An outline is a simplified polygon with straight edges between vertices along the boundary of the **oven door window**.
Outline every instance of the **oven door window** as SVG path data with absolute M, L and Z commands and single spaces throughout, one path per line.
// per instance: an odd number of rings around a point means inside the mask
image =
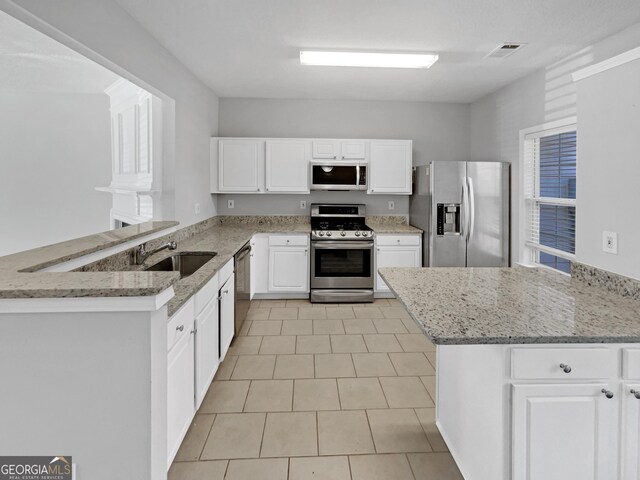
M 367 278 L 371 276 L 371 257 L 372 253 L 371 249 L 315 249 L 315 277 L 350 277 Z
M 353 186 L 357 185 L 357 167 L 352 165 L 350 166 L 340 166 L 312 165 L 312 185 L 318 185 L 341 186 Z

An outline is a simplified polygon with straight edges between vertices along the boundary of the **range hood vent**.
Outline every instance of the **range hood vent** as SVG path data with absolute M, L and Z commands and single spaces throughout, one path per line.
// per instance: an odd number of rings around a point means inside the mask
M 505 43 L 500 45 L 488 54 L 486 58 L 505 58 L 511 55 L 522 48 L 526 44 L 512 43 Z

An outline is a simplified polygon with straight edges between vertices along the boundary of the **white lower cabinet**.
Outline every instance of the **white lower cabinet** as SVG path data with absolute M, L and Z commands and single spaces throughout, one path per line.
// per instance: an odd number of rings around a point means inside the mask
M 168 353 L 167 364 L 168 371 L 167 380 L 167 419 L 168 463 L 167 468 L 170 466 L 187 431 L 194 415 L 194 333 L 193 300 L 189 300 L 172 318 L 181 318 L 174 329 L 180 334 Z
M 376 269 L 387 267 L 422 267 L 421 254 L 421 239 L 420 235 L 392 235 L 376 234 L 376 242 L 375 259 Z M 389 288 L 379 275 L 376 272 L 375 289 L 375 293 L 385 293 L 390 292 Z
M 618 407 L 617 392 L 611 391 L 612 399 L 602 392 L 602 384 L 527 384 L 513 386 L 512 437 L 512 480 L 563 480 L 567 479 L 602 480 L 617 478 L 616 446 L 618 429 Z
M 636 344 L 569 344 L 530 345 L 439 345 L 437 351 L 437 424 L 465 480 L 640 480 L 640 397 L 640 360 Z
M 621 452 L 622 458 L 622 473 L 621 478 L 624 480 L 640 480 L 640 382 L 635 383 L 624 383 L 622 386 L 622 444 Z
M 219 317 L 220 333 L 220 353 L 219 358 L 221 362 L 225 357 L 234 335 L 235 323 L 235 313 L 234 309 L 235 303 L 235 294 L 234 287 L 235 275 L 232 273 L 221 287 L 219 293 L 220 303 Z
M 219 317 L 217 297 L 213 297 L 209 302 L 195 319 L 195 328 L 196 332 L 195 339 L 195 409 L 197 410 L 200 406 L 217 370 L 219 363 Z
M 269 277 L 268 288 L 269 292 L 276 293 L 280 292 L 301 293 L 309 292 L 309 235 L 271 235 L 269 238 Z

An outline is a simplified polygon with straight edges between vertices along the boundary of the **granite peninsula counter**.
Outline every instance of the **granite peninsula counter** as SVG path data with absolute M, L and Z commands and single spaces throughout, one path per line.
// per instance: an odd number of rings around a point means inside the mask
M 464 344 L 579 343 L 611 343 L 640 342 L 640 302 L 546 269 L 517 267 L 509 268 L 380 268 L 380 274 L 413 318 L 434 343 L 443 345 Z
M 640 316 L 639 285 L 637 281 L 576 263 L 572 278 L 543 268 L 382 268 L 379 273 L 427 336 L 436 344 L 436 423 L 465 480 L 522 480 L 530 478 L 594 479 L 623 480 L 640 478 Z

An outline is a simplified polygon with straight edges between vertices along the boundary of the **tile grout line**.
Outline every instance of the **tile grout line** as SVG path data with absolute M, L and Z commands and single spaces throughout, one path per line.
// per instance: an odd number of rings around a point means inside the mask
M 203 443 L 202 447 L 196 461 L 200 461 L 202 455 L 204 451 L 204 449 L 208 441 L 210 436 L 213 429 L 213 427 L 218 415 L 214 413 L 214 418 L 212 422 L 211 426 L 204 442 Z

